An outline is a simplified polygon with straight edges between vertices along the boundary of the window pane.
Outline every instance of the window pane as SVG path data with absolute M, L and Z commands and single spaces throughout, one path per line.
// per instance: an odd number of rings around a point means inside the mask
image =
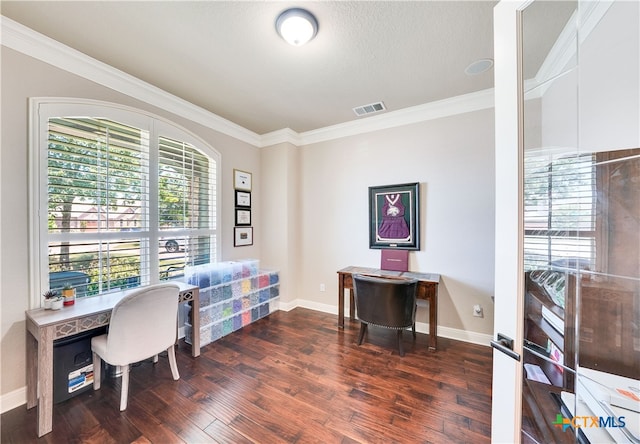
M 160 265 L 159 270 L 161 280 L 182 275 L 185 265 L 195 265 L 217 260 L 215 256 L 215 219 L 214 215 L 215 203 L 215 161 L 202 153 L 191 144 L 160 136 L 159 143 L 159 194 L 158 203 L 160 239 L 159 248 Z
M 77 119 L 59 119 L 49 120 L 48 179 L 49 233 L 116 231 L 141 227 L 146 203 L 147 187 L 144 172 L 148 167 L 146 135 L 140 130 L 105 120 L 83 118 Z
M 215 165 L 210 165 L 211 161 L 191 145 L 164 137 L 159 140 L 159 229 L 182 228 L 213 228 L 211 193 L 215 192 L 212 172 Z
M 212 256 L 212 251 L 216 252 L 215 236 L 210 236 L 179 236 L 173 237 L 169 236 L 160 238 L 159 248 L 160 268 L 160 279 L 167 279 L 184 275 L 184 267 L 208 263 L 215 262 L 216 258 Z
M 544 267 L 550 265 L 564 266 L 575 264 L 592 267 L 594 263 L 595 253 L 595 167 L 593 155 L 588 155 L 553 157 L 553 155 L 538 155 L 528 152 L 525 161 L 524 221 L 525 229 L 524 249 L 525 253 L 525 268 L 530 269 Z
M 140 284 L 141 276 L 141 248 L 140 230 L 146 225 L 148 194 L 147 176 L 148 166 L 148 134 L 142 130 L 104 119 L 80 118 L 57 118 L 49 120 L 48 167 L 48 213 L 50 285 L 71 272 L 84 273 L 90 282 L 75 287 L 79 297 Z M 131 232 L 123 238 L 114 238 L 115 232 Z
M 143 281 L 148 281 L 148 277 L 141 268 L 141 257 L 145 252 L 144 242 L 140 239 L 119 239 L 108 241 L 93 241 L 49 242 L 49 258 L 50 288 L 55 289 L 61 288 L 68 282 L 62 282 L 64 276 L 69 274 L 69 271 L 80 272 L 86 275 L 87 280 L 84 284 L 75 279 L 76 275 L 71 275 L 69 281 L 76 289 L 78 297 L 95 295 L 99 293 L 137 286 Z M 68 257 L 68 263 L 62 263 L 61 258 Z
M 40 123 L 47 132 L 45 176 L 47 212 L 39 221 L 41 230 L 46 231 L 47 254 L 40 262 L 48 268 L 50 289 L 60 289 L 68 283 L 75 287 L 79 297 L 157 282 L 162 279 L 182 276 L 185 265 L 195 265 L 217 260 L 216 207 L 216 190 L 217 155 L 209 156 L 195 146 L 179 139 L 196 140 L 187 133 L 146 116 L 108 111 L 109 118 L 82 117 L 59 117 L 58 113 L 48 112 Z M 174 138 L 151 136 L 151 132 L 143 128 L 152 128 L 161 133 L 166 129 Z M 102 109 L 96 108 L 93 115 L 103 115 Z M 36 155 L 38 170 L 42 159 Z M 135 122 L 134 126 L 125 122 Z

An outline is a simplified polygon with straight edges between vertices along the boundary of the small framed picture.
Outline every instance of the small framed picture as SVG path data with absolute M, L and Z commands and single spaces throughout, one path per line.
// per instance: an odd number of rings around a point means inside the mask
M 235 193 L 235 206 L 238 207 L 245 207 L 250 208 L 251 206 L 251 193 L 249 192 L 242 191 L 236 190 Z
M 252 189 L 252 174 L 248 172 L 242 171 L 234 168 L 234 187 L 236 190 L 251 191 Z
M 253 227 L 234 227 L 234 247 L 241 246 L 246 246 L 253 245 Z
M 247 226 L 251 225 L 251 210 L 249 209 L 236 209 L 235 212 L 235 225 L 238 226 Z

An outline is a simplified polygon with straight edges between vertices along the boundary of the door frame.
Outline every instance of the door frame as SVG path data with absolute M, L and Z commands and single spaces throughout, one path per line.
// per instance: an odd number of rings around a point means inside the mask
M 514 340 L 513 350 L 522 357 L 523 349 L 523 270 L 522 173 L 522 94 L 520 78 L 520 12 L 532 1 L 504 0 L 494 7 L 495 149 L 496 168 L 495 179 L 495 231 L 495 304 L 494 337 L 499 332 Z M 522 394 L 522 367 L 521 363 L 494 348 L 493 357 L 492 405 L 492 443 L 517 443 L 521 442 Z

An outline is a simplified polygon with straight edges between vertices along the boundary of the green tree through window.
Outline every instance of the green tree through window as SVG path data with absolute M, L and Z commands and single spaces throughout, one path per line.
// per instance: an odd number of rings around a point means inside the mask
M 33 156 L 40 175 L 35 202 L 46 202 L 46 211 L 37 211 L 40 237 L 47 237 L 33 244 L 46 244 L 47 249 L 38 252 L 51 288 L 59 288 L 71 279 L 81 296 L 150 283 L 180 275 L 184 266 L 217 260 L 217 194 L 218 154 L 204 145 L 213 155 L 205 154 L 198 139 L 167 123 L 141 114 L 134 124 L 125 123 L 128 119 L 80 116 L 58 116 L 49 111 L 38 114 L 42 134 L 46 134 L 45 150 Z

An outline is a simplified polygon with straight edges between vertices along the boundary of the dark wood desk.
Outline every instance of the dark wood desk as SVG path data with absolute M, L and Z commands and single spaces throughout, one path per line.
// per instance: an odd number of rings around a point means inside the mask
M 431 273 L 404 272 L 390 271 L 373 268 L 350 266 L 338 271 L 338 324 L 339 328 L 344 328 L 344 290 L 348 288 L 350 299 L 350 311 L 349 315 L 351 320 L 355 319 L 355 306 L 352 274 L 364 274 L 385 277 L 418 279 L 417 298 L 423 300 L 427 300 L 429 307 L 429 350 L 435 351 L 437 347 L 437 302 L 438 286 L 440 279 L 440 275 Z
M 90 297 L 77 299 L 75 304 L 59 310 L 34 309 L 26 311 L 27 410 L 37 406 L 38 438 L 52 431 L 53 403 L 53 348 L 55 340 L 104 326 L 109 324 L 111 312 L 116 303 L 128 293 L 137 289 L 133 289 Z M 192 304 L 193 322 L 193 337 L 192 354 L 195 358 L 200 355 L 199 329 L 199 288 L 193 285 L 171 281 L 180 287 L 179 302 L 188 302 Z

